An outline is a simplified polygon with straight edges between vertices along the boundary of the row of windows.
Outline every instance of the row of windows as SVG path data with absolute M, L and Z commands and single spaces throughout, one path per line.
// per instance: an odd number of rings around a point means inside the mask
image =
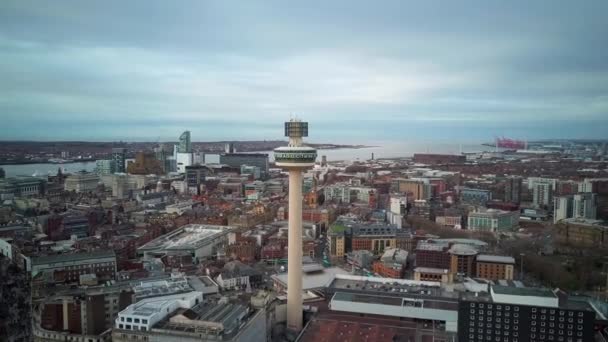
M 499 311 L 493 311 L 489 310 L 486 312 L 488 317 L 494 315 L 498 317 L 501 317 L 503 313 L 503 312 Z M 478 311 L 478 315 L 481 316 L 485 315 L 484 314 L 484 310 L 480 309 Z M 511 313 L 509 312 L 504 312 L 504 314 L 505 317 L 510 317 Z M 517 312 L 514 312 L 512 316 L 516 318 L 520 316 L 519 315 Z M 475 313 L 475 309 L 471 309 L 470 312 L 470 313 L 474 315 Z M 483 319 L 483 317 L 479 317 L 482 319 Z
M 140 319 L 138 318 L 136 318 L 132 319 L 131 317 L 127 317 L 126 320 L 126 322 L 131 323 L 140 323 Z M 148 320 L 146 319 L 141 319 L 141 323 L 143 324 L 147 324 L 148 322 Z M 125 317 L 121 316 L 120 318 L 122 322 L 125 322 Z
M 140 340 L 141 337 L 141 340 L 146 341 L 148 340 L 148 337 L 146 336 L 133 335 L 127 334 L 121 334 L 121 338 L 124 340 L 130 339 L 133 340 Z
M 469 323 L 470 326 L 474 326 L 476 321 L 478 322 L 478 326 L 482 328 L 484 323 L 481 317 L 479 320 L 471 319 Z M 505 325 L 506 324 L 510 324 L 510 319 L 506 318 L 504 320 Z M 519 324 L 519 320 L 518 319 L 514 319 L 513 322 L 513 324 Z M 497 317 L 496 322 L 497 323 L 501 323 L 501 319 Z M 487 322 L 493 322 L 493 320 L 489 319 L 488 318 Z M 491 323 L 489 323 L 485 324 L 489 327 L 491 326 Z M 508 330 L 508 325 L 507 328 Z
M 486 305 L 483 303 L 477 303 L 471 302 L 470 305 L 471 309 L 472 308 L 478 307 L 483 309 Z M 511 307 L 510 305 L 505 305 L 503 310 L 510 311 Z M 502 310 L 503 308 L 503 306 L 499 304 L 495 306 L 497 310 Z M 493 304 L 487 304 L 487 307 L 488 309 L 492 309 L 493 308 Z M 518 306 L 514 306 L 513 309 L 513 311 L 519 311 L 519 307 Z
M 546 333 L 550 334 L 555 335 L 555 330 L 553 329 L 549 329 L 547 330 L 543 328 L 544 329 L 540 329 L 539 333 L 543 334 Z M 564 334 L 564 330 L 558 330 L 557 336 L 558 335 L 564 335 L 573 336 L 574 334 L 575 333 L 571 330 L 567 331 L 567 334 Z M 583 332 L 582 331 L 578 331 L 577 334 L 577 336 L 581 337 L 583 336 Z M 530 335 L 534 337 L 534 333 L 536 333 L 536 329 L 533 328 L 531 331 L 534 332 Z M 540 335 L 543 336 L 545 335 Z
M 546 309 L 544 308 L 540 309 L 536 308 L 532 308 L 532 313 L 536 313 L 540 311 L 541 314 L 546 314 L 547 312 L 552 315 L 556 315 L 556 311 L 561 316 L 565 316 L 566 315 L 566 311 L 562 310 L 557 311 L 558 310 L 552 309 Z M 574 315 L 574 311 L 568 311 L 567 310 L 568 316 L 573 317 Z M 577 316 L 579 317 L 583 317 L 584 313 L 582 312 L 578 312 Z
M 485 331 L 487 335 L 499 335 L 501 334 L 500 331 L 492 330 L 493 329 L 489 329 Z M 510 331 L 509 330 L 505 330 L 503 333 L 504 336 L 508 336 L 510 335 Z M 513 334 L 514 337 L 518 337 L 519 336 L 517 331 L 514 331 Z M 470 333 L 474 333 L 475 331 L 475 329 L 474 328 L 470 328 L 469 331 Z M 483 334 L 483 329 L 479 329 L 476 331 L 480 334 Z
M 119 323 L 119 327 L 120 329 L 133 330 L 137 330 L 138 326 L 133 326 L 129 324 L 124 324 L 126 325 L 120 324 Z M 144 331 L 148 330 L 147 329 L 145 326 L 141 326 L 140 328 L 139 326 L 139 330 Z
M 576 340 L 571 337 L 566 338 L 562 336 L 556 337 L 551 336 L 547 339 L 541 338 L 537 339 L 531 336 L 530 342 L 552 341 L 565 342 L 583 342 L 583 338 L 576 338 Z M 481 335 L 477 335 L 477 341 L 485 341 L 508 342 L 519 342 L 519 339 L 515 337 L 511 339 L 508 337 L 504 337 L 496 336 L 493 340 L 492 336 L 487 336 Z M 476 334 L 469 334 L 469 341 L 475 341 Z
M 541 326 L 545 326 L 545 324 L 544 320 L 546 320 L 546 318 L 545 316 L 541 316 L 541 322 Z M 574 323 L 574 318 L 570 317 L 569 319 L 568 317 L 568 323 Z M 565 318 L 563 317 L 559 317 L 559 322 L 565 322 Z M 582 324 L 584 319 L 580 318 L 576 321 L 580 324 Z M 555 319 L 555 316 L 549 316 L 549 320 L 552 321 L 556 320 Z M 536 321 L 532 321 L 532 325 L 536 325 L 537 322 Z M 532 319 L 536 319 L 536 315 L 532 315 Z

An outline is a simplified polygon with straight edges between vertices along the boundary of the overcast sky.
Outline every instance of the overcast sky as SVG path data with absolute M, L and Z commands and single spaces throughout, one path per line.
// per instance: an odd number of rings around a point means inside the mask
M 195 141 L 222 139 L 282 139 L 282 123 L 293 113 L 310 122 L 311 140 L 340 142 L 412 139 L 468 139 L 491 140 L 495 135 L 519 138 L 608 138 L 608 1 L 381 1 L 94 1 L 49 1 L 1 0 L 0 13 L 0 139 L 175 140 L 181 131 L 191 129 Z

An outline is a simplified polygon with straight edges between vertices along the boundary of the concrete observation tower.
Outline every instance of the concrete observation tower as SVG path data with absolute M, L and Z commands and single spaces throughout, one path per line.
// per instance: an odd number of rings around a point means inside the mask
M 303 200 L 302 193 L 302 172 L 314 165 L 317 155 L 315 148 L 303 146 L 302 138 L 308 136 L 308 123 L 293 119 L 285 123 L 285 136 L 289 137 L 289 146 L 276 148 L 274 152 L 275 165 L 288 170 L 289 175 L 288 250 L 288 279 L 287 310 L 287 327 L 290 331 L 297 332 L 301 331 L 303 324 L 302 297 L 302 204 Z

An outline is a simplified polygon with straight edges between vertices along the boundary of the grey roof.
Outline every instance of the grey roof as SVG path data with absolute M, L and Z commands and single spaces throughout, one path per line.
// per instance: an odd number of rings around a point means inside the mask
M 477 257 L 477 261 L 480 262 L 490 262 L 497 263 L 514 264 L 516 260 L 512 257 L 508 256 L 488 255 L 478 255 Z
M 545 297 L 549 297 L 553 298 L 556 297 L 552 290 L 545 288 L 521 288 L 496 285 L 492 286 L 493 291 L 498 294 L 510 295 L 525 296 Z
M 63 262 L 71 262 L 104 258 L 117 258 L 113 250 L 102 250 L 86 253 L 82 252 L 78 253 L 75 253 L 51 255 L 32 257 L 32 265 L 37 265 L 58 263 Z
M 223 279 L 228 279 L 236 277 L 247 276 L 254 276 L 262 274 L 253 268 L 239 261 L 232 261 L 225 264 L 221 274 Z

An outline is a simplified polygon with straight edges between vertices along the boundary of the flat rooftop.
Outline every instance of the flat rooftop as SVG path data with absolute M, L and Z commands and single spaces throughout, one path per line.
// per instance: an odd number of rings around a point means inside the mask
M 151 297 L 165 296 L 167 295 L 180 293 L 193 291 L 193 289 L 190 285 L 185 277 L 181 277 L 179 278 L 173 278 L 160 280 L 142 281 L 140 283 L 133 286 L 133 290 L 137 298 L 140 299 Z
M 354 292 L 378 296 L 376 295 L 403 297 L 429 299 L 434 298 L 438 299 L 457 300 L 459 296 L 457 292 L 450 292 L 441 287 L 441 284 L 437 282 L 384 278 L 372 277 L 363 277 L 348 275 L 344 276 L 338 275 L 328 287 L 328 291 L 341 292 Z
M 207 225 L 201 224 L 191 224 L 182 227 L 174 231 L 159 237 L 147 243 L 138 249 L 143 251 L 150 250 L 171 250 L 196 249 L 209 244 L 214 240 L 229 233 L 234 228 L 230 226 Z
M 330 268 L 325 268 L 320 271 L 310 272 L 306 273 L 302 271 L 302 290 L 310 290 L 328 287 L 332 282 L 338 274 L 350 274 L 345 270 L 338 267 L 328 267 Z M 277 281 L 286 287 L 287 283 L 288 273 L 284 273 L 280 274 L 271 276 L 273 280 Z
M 111 258 L 115 259 L 116 257 L 114 251 L 103 250 L 83 253 L 85 252 L 73 253 L 65 253 L 53 255 L 39 256 L 35 256 L 31 258 L 32 265 L 36 265 L 51 264 L 67 262 L 73 262 L 89 260 Z
M 483 255 L 481 254 L 477 256 L 477 261 L 480 262 L 505 263 L 503 264 L 514 264 L 516 260 L 512 257 L 508 256 L 488 255 Z
M 177 301 L 182 300 L 182 298 L 195 298 L 201 296 L 201 292 L 192 291 L 194 292 L 175 294 L 166 296 L 147 298 L 129 306 L 119 313 L 121 315 L 125 315 L 146 317 L 150 317 L 157 313 L 162 313 L 165 309 L 168 310 L 170 306 Z
M 522 287 L 524 288 L 495 285 L 496 286 L 492 286 L 493 292 L 497 294 L 509 295 L 522 296 L 528 296 L 541 297 L 554 298 L 556 297 L 555 293 L 551 290 L 546 288 L 534 288 Z
M 397 297 L 354 293 L 336 292 L 331 301 L 336 300 L 364 304 L 374 304 L 398 307 L 406 307 L 410 306 L 429 309 L 447 310 L 456 311 L 458 310 L 458 303 L 457 299 L 446 300 L 442 300 L 427 298 L 409 298 L 405 296 Z

